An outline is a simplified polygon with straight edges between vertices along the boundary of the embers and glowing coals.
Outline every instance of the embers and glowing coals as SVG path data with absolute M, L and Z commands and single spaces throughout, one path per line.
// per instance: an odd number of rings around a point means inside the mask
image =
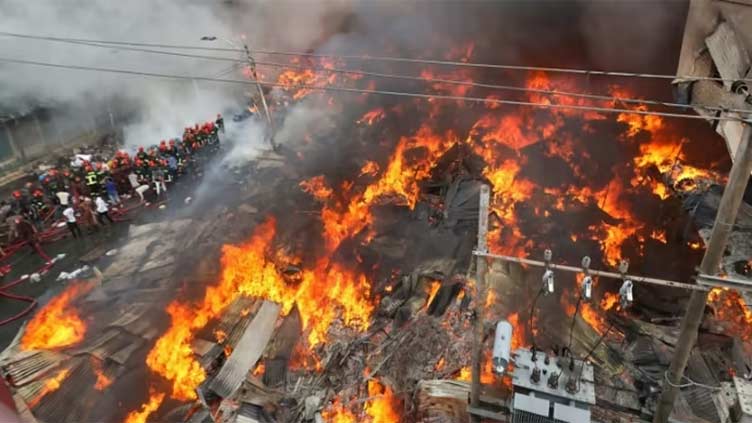
M 354 274 L 336 265 L 321 260 L 314 270 L 303 270 L 300 280 L 290 285 L 279 272 L 275 263 L 266 257 L 273 256 L 273 241 L 275 234 L 275 221 L 271 219 L 257 227 L 249 242 L 239 246 L 227 245 L 223 247 L 221 276 L 218 284 L 208 287 L 202 300 L 196 303 L 173 302 L 166 309 L 171 318 L 171 325 L 167 332 L 159 339 L 147 357 L 147 365 L 172 383 L 171 397 L 181 400 L 192 400 L 196 398 L 195 390 L 206 378 L 205 371 L 194 357 L 191 348 L 191 342 L 196 331 L 206 326 L 208 322 L 215 318 L 240 296 L 247 296 L 261 298 L 282 304 L 283 313 L 288 313 L 293 306 L 297 306 L 304 328 L 308 333 L 308 343 L 312 346 L 325 341 L 329 326 L 336 319 L 340 319 L 345 325 L 358 330 L 367 330 L 373 306 L 369 299 L 370 285 L 364 276 Z
M 85 282 L 71 285 L 45 305 L 34 317 L 29 323 L 21 340 L 21 346 L 22 350 L 39 349 L 55 349 L 72 346 L 82 341 L 86 332 L 86 324 L 81 318 L 77 310 L 72 304 L 74 300 L 87 293 L 94 287 L 93 283 Z
M 364 114 L 357 122 L 357 123 L 361 124 L 372 125 L 376 122 L 379 121 L 385 117 L 385 113 L 383 108 L 377 108 Z
M 112 378 L 107 375 L 104 371 L 101 363 L 99 359 L 92 357 L 90 361 L 94 373 L 96 378 L 95 385 L 95 390 L 103 391 L 109 387 L 113 382 Z
M 68 375 L 71 369 L 63 369 L 58 371 L 45 381 L 37 396 L 28 403 L 29 407 L 32 408 L 39 404 L 40 401 L 47 395 L 58 390 Z
M 327 423 L 396 423 L 401 421 L 400 402 L 393 392 L 388 386 L 383 385 L 378 381 L 374 379 L 368 381 L 367 385 L 368 393 L 368 399 L 363 406 L 362 414 L 365 416 L 358 416 L 337 398 L 327 409 L 322 412 L 322 416 Z

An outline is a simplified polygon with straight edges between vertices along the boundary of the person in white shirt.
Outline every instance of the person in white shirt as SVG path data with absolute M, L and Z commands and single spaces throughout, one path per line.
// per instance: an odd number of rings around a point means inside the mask
M 69 192 L 61 191 L 56 193 L 56 197 L 57 197 L 60 204 L 63 208 L 66 208 L 69 204 L 70 196 Z
M 142 203 L 146 202 L 145 201 L 144 194 L 149 188 L 149 186 L 145 184 L 141 184 L 138 177 L 135 173 L 131 172 L 128 176 L 129 181 L 133 189 L 140 198 Z
M 108 213 L 108 207 L 106 201 L 103 200 L 101 196 L 97 196 L 96 201 L 95 199 L 96 210 L 99 216 L 100 223 L 104 224 L 104 219 L 109 220 L 110 224 L 114 224 L 114 222 Z
M 76 220 L 75 212 L 72 206 L 68 205 L 66 209 L 63 212 L 63 214 L 66 219 L 66 223 L 74 238 L 82 237 L 82 233 L 80 228 L 77 223 L 77 218 Z

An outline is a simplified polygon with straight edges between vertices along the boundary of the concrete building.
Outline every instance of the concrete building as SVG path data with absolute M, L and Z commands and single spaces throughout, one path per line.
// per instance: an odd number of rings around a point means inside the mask
M 22 112 L 12 111 L 0 107 L 0 168 L 6 173 L 10 170 L 40 158 L 49 153 L 67 147 L 94 142 L 102 136 L 115 130 L 123 118 L 122 113 L 118 114 L 107 107 L 95 110 L 86 110 L 79 108 L 58 106 L 56 107 L 38 107 Z

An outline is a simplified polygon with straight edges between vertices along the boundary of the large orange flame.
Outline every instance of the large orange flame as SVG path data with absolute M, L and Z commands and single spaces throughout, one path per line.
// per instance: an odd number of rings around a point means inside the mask
M 361 419 L 351 410 L 337 398 L 322 412 L 322 416 L 327 423 L 354 423 L 358 422 L 367 423 L 396 423 L 401 421 L 401 414 L 399 411 L 400 402 L 389 387 L 382 384 L 377 380 L 372 379 L 367 382 L 368 399 L 363 406 L 362 417 Z
M 338 317 L 345 325 L 358 330 L 367 329 L 374 306 L 370 301 L 370 284 L 363 275 L 356 275 L 335 264 L 321 260 L 313 270 L 304 270 L 299 281 L 293 284 L 287 282 L 267 255 L 273 247 L 272 242 L 275 235 L 275 221 L 271 219 L 257 227 L 250 241 L 240 246 L 228 245 L 223 247 L 221 276 L 218 284 L 208 287 L 202 300 L 195 304 L 172 302 L 167 309 L 173 323 L 166 333 L 159 339 L 146 358 L 149 367 L 172 383 L 171 397 L 185 401 L 196 399 L 195 389 L 206 379 L 205 371 L 194 357 L 191 348 L 191 342 L 196 331 L 206 326 L 208 322 L 220 315 L 231 303 L 241 296 L 257 297 L 279 303 L 286 315 L 295 305 L 300 313 L 304 329 L 308 331 L 308 341 L 311 347 L 325 341 L 330 324 Z
M 347 408 L 343 404 L 336 399 L 327 409 L 322 412 L 322 416 L 324 420 L 328 423 L 354 423 L 358 422 L 358 418 Z
M 752 312 L 744 299 L 738 291 L 726 288 L 714 288 L 709 292 L 707 303 L 713 306 L 718 318 L 730 324 L 726 329 L 730 335 L 740 337 L 743 341 L 748 341 L 752 340 Z
M 378 179 L 366 187 L 362 194 L 355 194 L 345 204 L 326 204 L 321 213 L 328 252 L 333 251 L 345 240 L 357 234 L 374 221 L 369 209 L 380 200 L 388 198 L 399 204 L 404 204 L 413 209 L 417 203 L 420 192 L 418 183 L 430 176 L 430 172 L 436 162 L 457 140 L 451 132 L 443 136 L 438 135 L 428 126 L 423 125 L 412 137 L 401 137 L 393 155 Z M 349 185 L 341 191 L 348 192 Z M 369 166 L 368 171 L 373 171 L 373 167 Z
M 158 409 L 161 405 L 165 397 L 165 393 L 159 393 L 152 390 L 150 393 L 150 398 L 146 403 L 142 405 L 141 409 L 137 411 L 133 411 L 126 416 L 125 423 L 147 423 L 148 416 Z
M 373 379 L 368 381 L 368 394 L 371 399 L 364 405 L 364 411 L 370 418 L 370 423 L 395 423 L 400 421 L 400 414 L 397 410 L 398 402 L 390 388 L 381 384 L 376 380 Z
M 79 315 L 78 310 L 71 304 L 74 300 L 87 293 L 94 287 L 93 283 L 84 282 L 71 285 L 43 307 L 28 324 L 21 340 L 21 350 L 40 349 L 57 349 L 74 345 L 82 341 L 86 332 L 86 325 Z

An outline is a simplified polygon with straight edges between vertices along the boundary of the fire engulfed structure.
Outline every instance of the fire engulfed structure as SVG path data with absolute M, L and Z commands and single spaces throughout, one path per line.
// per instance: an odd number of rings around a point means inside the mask
M 238 198 L 243 205 L 198 226 L 189 235 L 176 235 L 195 222 L 176 222 L 159 244 L 202 245 L 203 259 L 183 262 L 146 248 L 156 242 L 133 226 L 128 251 L 105 271 L 102 285 L 77 303 L 75 316 L 97 327 L 74 332 L 74 342 L 32 345 L 43 350 L 16 355 L 4 367 L 34 415 L 70 420 L 93 416 L 84 406 L 59 407 L 58 402 L 71 397 L 64 384 L 92 387 L 85 398 L 128 398 L 100 419 L 133 423 L 149 421 L 298 421 L 363 422 L 428 421 L 444 414 L 467 419 L 462 400 L 469 375 L 470 303 L 482 301 L 489 307 L 488 322 L 505 318 L 514 326 L 513 348 L 566 348 L 578 356 L 592 355 L 595 381 L 608 382 L 627 394 L 595 391 L 601 408 L 592 411 L 599 419 L 641 417 L 653 398 L 662 369 L 660 363 L 675 342 L 670 329 L 649 321 L 676 312 L 682 293 L 637 287 L 634 308 L 619 309 L 616 285 L 596 280 L 593 301 L 579 303 L 580 280 L 561 276 L 554 295 L 546 297 L 533 309 L 541 274 L 515 266 L 494 266 L 489 273 L 490 288 L 488 298 L 472 298 L 474 282 L 468 269 L 476 229 L 478 188 L 485 182 L 492 188 L 490 250 L 495 253 L 536 256 L 548 248 L 555 252 L 556 260 L 574 264 L 587 254 L 601 267 L 616 267 L 624 257 L 643 273 L 687 280 L 703 247 L 679 201 L 722 181 L 714 171 L 729 165 L 723 148 L 710 149 L 712 133 L 701 124 L 627 112 L 615 114 L 574 110 L 514 107 L 467 101 L 335 94 L 310 87 L 394 88 L 438 94 L 523 100 L 543 104 L 613 107 L 647 111 L 647 106 L 617 99 L 647 97 L 650 90 L 626 81 L 600 81 L 540 72 L 490 74 L 469 68 L 426 66 L 416 72 L 424 80 L 396 83 L 357 74 L 329 72 L 349 64 L 328 59 L 291 60 L 292 68 L 276 74 L 262 71 L 261 78 L 285 85 L 267 92 L 278 128 L 285 128 L 298 111 L 323 110 L 302 132 L 283 141 L 273 166 L 260 159 Z M 223 397 L 211 388 L 249 328 L 259 325 L 274 333 L 261 358 L 245 373 L 240 390 Z M 427 56 L 469 62 L 476 56 L 476 44 L 469 41 Z M 489 344 L 482 380 L 488 387 L 508 394 L 512 380 L 494 378 Z M 528 91 L 498 94 L 471 83 L 512 81 Z M 58 319 L 41 320 L 45 310 L 30 325 L 27 339 L 65 323 Z M 588 89 L 615 97 L 608 100 L 546 94 L 542 91 L 578 92 Z M 22 378 L 31 354 L 46 364 L 34 382 Z M 279 304 L 279 317 L 267 322 L 260 318 L 263 300 Z M 436 379 L 448 382 L 426 394 L 422 381 Z M 733 329 L 748 334 L 751 317 L 744 315 Z M 109 307 L 103 307 L 102 293 L 122 293 L 123 298 L 108 297 Z M 79 359 L 88 353 L 107 364 Z M 126 336 L 135 347 L 117 344 Z M 111 317 L 116 307 L 124 317 Z

